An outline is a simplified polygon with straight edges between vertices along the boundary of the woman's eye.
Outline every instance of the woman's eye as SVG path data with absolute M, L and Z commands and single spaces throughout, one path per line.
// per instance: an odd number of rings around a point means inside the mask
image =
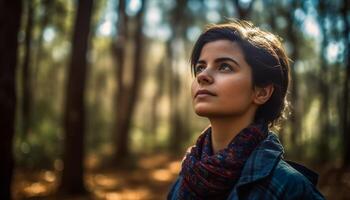
M 225 63 L 224 63 L 220 65 L 219 68 L 220 71 L 233 71 L 233 69 L 229 64 Z
M 196 75 L 203 71 L 205 68 L 204 66 L 198 65 L 200 66 L 196 66 L 195 69 L 195 73 Z

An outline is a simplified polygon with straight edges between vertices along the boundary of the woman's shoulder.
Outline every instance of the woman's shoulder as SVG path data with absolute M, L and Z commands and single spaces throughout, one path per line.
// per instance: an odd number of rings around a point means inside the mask
M 282 199 L 324 199 L 321 193 L 316 189 L 317 179 L 318 175 L 312 171 L 303 166 L 299 164 L 281 159 L 276 166 L 272 173 L 270 178 L 269 183 L 274 188 L 273 190 L 277 191 L 280 195 L 285 197 Z
M 282 146 L 278 139 L 277 135 L 270 133 L 266 139 L 262 143 L 251 155 L 247 161 L 242 172 L 240 179 L 233 191 L 232 191 L 229 199 L 324 199 L 322 195 L 317 191 L 316 184 L 318 175 L 305 167 L 301 165 L 283 159 L 283 153 L 284 151 Z M 242 198 L 238 198 L 239 195 Z
M 295 181 L 300 183 L 301 182 L 309 183 L 316 186 L 318 179 L 318 174 L 304 166 L 300 164 L 291 161 L 287 161 L 283 159 L 281 159 L 276 166 L 273 175 L 276 179 L 280 179 L 281 178 L 284 180 L 288 180 L 289 182 L 293 182 Z M 290 180 L 287 179 L 289 178 Z
M 236 200 L 239 199 L 264 199 L 275 200 L 279 199 L 296 200 L 310 199 L 321 200 L 325 198 L 322 195 L 317 189 L 313 182 L 304 173 L 304 171 L 299 171 L 291 165 L 286 160 L 280 159 L 276 164 L 269 175 L 260 178 L 250 182 L 246 182 L 244 185 L 239 185 L 232 190 L 230 195 L 228 199 Z M 312 171 L 307 171 L 306 169 L 307 168 L 303 169 L 309 173 Z

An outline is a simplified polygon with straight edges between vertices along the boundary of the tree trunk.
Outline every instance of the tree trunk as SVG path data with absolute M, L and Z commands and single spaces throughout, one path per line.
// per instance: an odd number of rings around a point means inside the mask
M 19 33 L 21 13 L 22 11 L 22 2 L 19 0 L 1 0 L 0 3 L 0 74 L 0 132 L 2 136 L 0 143 L 1 158 L 0 163 L 0 199 L 11 199 L 11 186 L 14 163 L 13 152 L 12 153 L 15 119 L 16 97 L 16 84 L 15 77 L 17 64 L 18 42 L 17 38 Z
M 68 73 L 68 81 L 66 93 L 66 100 L 64 118 L 65 144 L 65 149 L 63 161 L 64 161 L 64 167 L 61 184 L 59 189 L 62 194 L 81 194 L 86 192 L 83 179 L 84 168 L 83 164 L 84 156 L 85 115 L 84 99 L 86 76 L 86 70 L 87 66 L 86 56 L 88 48 L 88 44 L 93 0 L 79 0 L 77 13 L 73 35 L 71 60 Z
M 167 43 L 167 52 L 169 71 L 169 88 L 170 110 L 170 120 L 169 118 L 170 127 L 169 148 L 170 152 L 177 152 L 183 147 L 182 145 L 184 141 L 188 135 L 189 126 L 189 122 L 185 120 L 184 113 L 185 108 L 181 103 L 181 88 L 183 88 L 181 85 L 181 77 L 178 70 L 178 62 L 181 58 L 179 54 L 185 50 L 179 45 L 182 41 L 182 37 L 183 38 L 187 37 L 184 34 L 188 25 L 188 16 L 186 13 L 186 0 L 180 0 L 172 11 L 171 16 L 171 23 L 173 26 L 174 37 L 170 39 Z
M 119 90 L 119 95 L 123 95 L 124 99 L 124 112 L 118 112 L 119 117 L 117 122 L 119 126 L 118 129 L 117 137 L 116 156 L 116 160 L 127 157 L 130 153 L 129 143 L 130 137 L 131 122 L 132 120 L 135 107 L 139 94 L 139 90 L 143 72 L 142 68 L 142 64 L 143 58 L 142 59 L 143 39 L 143 33 L 142 35 L 143 20 L 142 22 L 145 5 L 145 1 L 143 0 L 141 3 L 141 7 L 136 17 L 136 23 L 135 42 L 134 61 L 132 70 L 131 83 L 125 87 L 122 94 Z
M 128 30 L 127 21 L 128 21 L 125 10 L 126 10 L 126 4 L 125 0 L 120 0 L 118 6 L 117 10 L 118 14 L 118 21 L 116 25 L 117 32 L 116 39 L 112 45 L 112 49 L 116 63 L 116 75 L 117 87 L 115 93 L 114 109 L 115 117 L 115 121 L 113 129 L 113 132 L 116 149 L 115 156 L 113 160 L 114 163 L 118 162 L 117 153 L 118 155 L 118 145 L 120 132 L 124 121 L 126 104 L 127 98 L 128 93 L 125 92 L 126 88 L 124 82 L 123 77 L 125 65 L 125 58 L 127 42 L 127 28 Z
M 32 39 L 34 10 L 32 1 L 27 1 L 27 19 L 25 33 L 25 41 L 24 39 L 25 50 L 23 63 L 22 70 L 22 109 L 22 137 L 25 138 L 28 134 L 31 124 L 31 108 L 32 102 L 31 71 L 30 69 L 31 63 Z
M 343 111 L 343 115 L 342 119 L 343 119 L 342 125 L 343 133 L 343 149 L 344 147 L 343 154 L 343 167 L 346 168 L 350 167 L 350 138 L 349 134 L 350 126 L 350 108 L 349 101 L 350 85 L 349 87 L 350 81 L 349 82 L 350 76 L 350 40 L 349 36 L 350 28 L 350 23 L 347 17 L 350 5 L 348 0 L 344 0 L 343 2 L 342 17 L 343 15 L 344 24 L 345 28 L 344 29 L 345 52 L 346 74 L 345 73 L 344 87 L 343 92 L 344 90 L 343 103 L 344 101 Z

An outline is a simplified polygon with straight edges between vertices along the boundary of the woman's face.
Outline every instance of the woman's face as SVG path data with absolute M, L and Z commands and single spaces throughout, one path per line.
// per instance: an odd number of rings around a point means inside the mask
M 253 102 L 254 92 L 252 82 L 252 74 L 251 67 L 246 62 L 242 51 L 240 47 L 236 42 L 232 42 L 228 40 L 218 40 L 205 44 L 203 47 L 194 71 L 195 71 L 196 77 L 192 84 L 192 93 L 193 105 L 195 112 L 200 116 L 209 117 L 234 117 L 241 116 L 256 108 Z

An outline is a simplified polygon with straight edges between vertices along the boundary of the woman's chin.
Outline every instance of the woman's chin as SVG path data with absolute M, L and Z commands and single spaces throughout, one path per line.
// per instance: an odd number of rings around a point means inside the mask
M 195 108 L 194 110 L 197 115 L 203 117 L 207 117 L 213 115 L 214 113 L 213 111 L 207 108 Z

